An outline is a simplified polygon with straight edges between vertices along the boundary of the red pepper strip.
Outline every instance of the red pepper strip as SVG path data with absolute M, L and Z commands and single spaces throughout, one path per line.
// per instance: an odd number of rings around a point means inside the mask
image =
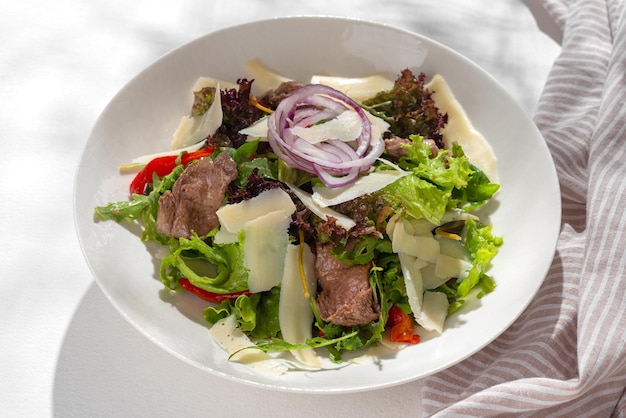
M 414 327 L 413 322 L 408 314 L 404 313 L 401 309 L 394 305 L 391 308 L 389 312 L 389 318 L 387 324 L 391 325 L 390 336 L 390 342 L 401 342 L 413 344 L 416 344 L 420 342 L 420 336 L 413 333 Z
M 241 295 L 250 295 L 250 292 L 248 290 L 239 292 L 235 292 L 226 294 L 220 294 L 212 292 L 207 291 L 196 286 L 191 284 L 189 280 L 185 278 L 182 278 L 178 280 L 182 288 L 209 302 L 218 303 L 224 300 L 229 299 L 235 299 Z
M 153 178 L 153 173 L 160 177 L 162 177 L 172 172 L 176 165 L 177 155 L 158 157 L 152 160 L 140 171 L 136 175 L 130 185 L 130 194 L 143 194 L 147 184 L 151 183 Z M 181 158 L 181 164 L 185 166 L 191 161 L 199 159 L 211 155 L 214 151 L 216 147 L 208 147 L 189 153 L 184 153 Z

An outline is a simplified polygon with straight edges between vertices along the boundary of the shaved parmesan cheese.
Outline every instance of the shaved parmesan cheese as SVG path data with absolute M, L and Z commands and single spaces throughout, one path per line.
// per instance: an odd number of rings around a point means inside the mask
M 392 239 L 392 248 L 394 252 L 400 254 L 402 253 L 414 256 L 432 263 L 436 262 L 438 256 L 440 252 L 439 243 L 432 235 L 412 235 L 406 232 L 405 225 L 406 221 L 397 222 L 394 228 Z
M 471 268 L 471 264 L 465 260 L 453 257 L 443 254 L 438 255 L 435 265 L 435 276 L 446 280 L 444 282 L 453 277 L 459 278 L 463 278 L 467 275 L 467 271 Z
M 305 297 L 302 283 L 300 275 L 299 258 L 299 247 L 295 245 L 289 245 L 286 254 L 282 280 L 281 283 L 281 292 L 279 312 L 279 319 L 281 328 L 281 332 L 285 341 L 296 344 L 303 343 L 312 336 L 311 326 L 313 319 L 313 315 L 310 303 L 310 297 Z M 302 261 L 308 289 L 316 289 L 316 284 L 314 268 L 314 262 L 315 258 L 309 246 L 305 244 Z
M 447 316 L 449 302 L 446 295 L 441 292 L 435 292 L 425 291 L 423 298 L 423 303 L 419 323 L 423 328 L 429 331 L 433 331 L 442 334 L 444 323 Z
M 257 349 L 245 349 L 254 346 L 248 336 L 244 334 L 239 327 L 236 319 L 234 315 L 230 315 L 217 321 L 209 330 L 209 334 L 217 344 L 231 356 L 231 360 L 244 363 L 250 363 L 272 359 L 269 355 Z
M 435 275 L 435 263 L 430 263 L 421 269 L 422 278 L 424 289 L 429 290 L 435 289 L 445 283 L 449 279 L 442 279 Z
M 443 324 L 447 315 L 448 305 L 447 297 L 444 293 L 424 291 L 424 284 L 422 275 L 420 270 L 414 268 L 415 258 L 404 253 L 398 253 L 399 258 L 406 288 L 408 301 L 416 322 L 426 330 L 441 333 L 443 329 Z
M 223 114 L 221 104 L 221 94 L 216 93 L 213 101 L 208 110 L 202 115 L 195 117 L 183 116 L 179 125 L 173 136 L 171 144 L 171 149 L 178 149 L 192 145 L 202 141 L 209 136 L 214 134 L 221 125 L 223 118 Z M 219 92 L 220 85 L 217 85 L 215 90 Z
M 432 235 L 432 232 L 436 225 L 424 218 L 418 219 L 406 219 L 402 222 L 407 233 L 414 235 Z
M 243 243 L 244 267 L 248 269 L 248 285 L 250 292 L 257 293 L 269 290 L 280 283 L 282 279 L 285 257 L 289 242 L 288 228 L 291 221 L 291 214 L 278 210 L 246 222 L 242 228 L 244 238 Z
M 264 374 L 275 375 L 281 375 L 285 373 L 293 368 L 290 363 L 282 359 L 276 359 L 273 358 L 258 362 L 256 362 L 247 365 L 251 368 L 256 371 Z
M 294 212 L 296 208 L 288 193 L 279 188 L 265 191 L 253 198 L 239 203 L 224 205 L 216 212 L 221 226 L 231 233 L 237 233 L 243 226 L 247 222 L 274 211 L 281 211 L 290 215 Z
M 347 230 L 349 230 L 356 225 L 356 222 L 350 218 L 329 208 L 320 206 L 312 199 L 311 195 L 292 185 L 288 184 L 289 187 L 305 206 L 311 210 L 314 214 L 327 221 L 329 216 L 336 219 L 337 224 Z
M 247 141 L 258 139 L 267 142 L 268 123 L 268 119 L 266 115 L 254 123 L 246 128 L 239 131 L 239 133 L 243 135 L 247 135 Z
M 474 128 L 465 111 L 455 97 L 446 81 L 442 76 L 438 74 L 424 87 L 433 92 L 432 97 L 441 113 L 448 115 L 448 124 L 441 130 L 446 148 L 451 148 L 452 142 L 456 142 L 461 145 L 469 160 L 477 167 L 485 173 L 491 182 L 497 183 L 499 180 L 497 169 L 497 160 L 491 146 L 486 140 L 483 135 Z
M 397 223 L 397 222 L 401 222 L 401 218 L 399 213 L 394 213 L 388 221 L 386 228 L 386 232 L 387 236 L 391 239 L 393 236 L 393 232 Z
M 313 84 L 322 84 L 333 88 L 342 92 L 357 102 L 360 103 L 382 91 L 391 89 L 394 85 L 394 81 L 382 75 L 376 74 L 363 77 L 342 77 L 315 75 L 309 80 Z
M 464 260 L 469 262 L 469 254 L 462 242 L 456 240 L 444 238 L 437 238 L 440 244 L 440 248 L 441 254 L 444 254 L 448 256 Z
M 296 208 L 288 193 L 279 188 L 265 191 L 253 198 L 236 204 L 222 206 L 216 213 L 218 217 L 221 227 L 215 237 L 216 243 L 226 243 L 237 242 L 239 232 L 243 231 L 243 243 L 244 265 L 248 270 L 248 285 L 251 292 L 256 293 L 269 290 L 281 282 L 285 253 L 289 244 L 288 228 L 291 221 L 291 215 Z
M 334 118 L 326 122 L 307 127 L 297 125 L 291 128 L 292 133 L 312 144 L 320 143 L 329 140 L 337 140 L 345 142 L 355 141 L 361 135 L 363 124 L 360 116 L 354 110 L 346 110 Z
M 411 268 L 414 270 L 420 270 L 429 265 L 430 263 L 427 261 L 417 257 L 414 257 L 415 259 L 412 264 Z
M 299 246 L 289 245 L 286 254 L 281 285 L 279 308 L 279 321 L 283 340 L 293 344 L 304 344 L 312 335 L 313 314 L 310 302 L 310 297 L 305 297 L 300 275 Z M 317 284 L 315 279 L 314 264 L 315 257 L 312 253 L 308 245 L 304 244 L 302 262 L 308 288 L 313 294 Z M 322 362 L 313 349 L 294 350 L 290 352 L 300 362 L 310 367 L 322 368 Z
M 276 375 L 282 375 L 292 368 L 289 362 L 282 359 L 274 358 L 267 354 L 253 347 L 256 347 L 241 330 L 234 315 L 231 315 L 227 317 L 219 320 L 209 329 L 209 334 L 213 340 L 230 356 L 229 360 L 244 364 L 254 370 L 263 374 Z
M 409 174 L 409 172 L 394 170 L 388 170 L 386 171 L 374 172 L 361 177 L 352 184 L 347 186 L 335 188 L 331 188 L 323 186 L 314 187 L 312 198 L 315 203 L 322 207 L 333 206 L 379 190 L 401 178 Z
M 421 274 L 419 270 L 413 270 L 412 265 L 414 261 L 414 257 L 411 256 L 404 253 L 398 253 L 399 258 L 406 289 L 408 301 L 415 319 L 417 323 L 421 325 L 420 321 L 422 309 L 424 289 Z
M 221 227 L 213 237 L 213 242 L 216 244 L 225 244 L 236 243 L 238 240 L 238 234 L 229 231 L 225 228 Z
M 259 59 L 253 59 L 245 63 L 245 69 L 249 77 L 254 80 L 253 87 L 255 94 L 261 94 L 268 91 L 268 90 L 275 89 L 283 82 L 293 81 L 293 80 L 280 74 L 269 67 Z

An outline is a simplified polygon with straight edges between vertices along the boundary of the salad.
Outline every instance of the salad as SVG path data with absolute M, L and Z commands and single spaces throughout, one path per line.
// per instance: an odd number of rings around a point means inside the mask
M 468 298 L 485 296 L 496 288 L 487 270 L 502 241 L 477 211 L 498 192 L 496 160 L 486 140 L 475 130 L 442 77 L 436 74 L 427 84 L 425 74 L 403 69 L 394 80 L 378 75 L 359 78 L 316 76 L 304 84 L 279 74 L 254 59 L 247 67 L 248 76 L 233 83 L 204 77 L 195 82 L 190 114 L 183 116 L 167 152 L 139 157 L 120 168 L 138 170 L 129 186 L 130 198 L 95 208 L 97 219 L 141 223 L 143 241 L 155 241 L 168 250 L 160 262 L 160 281 L 173 292 L 190 292 L 208 302 L 203 314 L 214 340 L 225 350 L 230 359 L 254 365 L 279 360 L 280 369 L 324 369 L 323 357 L 338 365 L 368 347 L 418 345 L 422 333 L 444 333 L 446 317 L 461 309 Z

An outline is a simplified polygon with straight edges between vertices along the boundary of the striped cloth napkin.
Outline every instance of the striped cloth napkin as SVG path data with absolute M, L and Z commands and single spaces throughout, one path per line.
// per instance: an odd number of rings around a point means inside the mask
M 430 416 L 505 416 L 626 417 L 626 0 L 540 0 L 546 12 L 562 30 L 562 50 L 554 65 L 541 98 L 535 120 L 547 142 L 557 167 L 561 189 L 563 209 L 562 225 L 556 253 L 548 274 L 535 299 L 514 325 L 486 348 L 458 365 L 425 379 L 423 387 L 424 413 Z

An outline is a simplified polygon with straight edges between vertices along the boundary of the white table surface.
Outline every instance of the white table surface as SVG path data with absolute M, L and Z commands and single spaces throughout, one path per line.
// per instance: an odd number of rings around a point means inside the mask
M 294 416 L 306 417 L 333 416 L 388 416 L 417 415 L 420 409 L 420 382 L 373 392 L 328 396 L 279 393 L 236 384 L 196 369 L 170 355 L 138 333 L 117 313 L 100 291 L 83 258 L 74 229 L 73 214 L 73 181 L 80 155 L 96 118 L 115 93 L 132 77 L 165 52 L 213 30 L 253 20 L 299 14 L 329 14 L 373 20 L 421 33 L 460 51 L 488 71 L 532 114 L 551 64 L 559 50 L 558 45 L 538 29 L 532 15 L 519 0 L 441 0 L 436 2 L 425 0 L 320 0 L 302 3 L 291 0 L 208 0 L 150 1 L 94 0 L 87 2 L 21 0 L 0 4 L 0 349 L 0 415 L 9 417 L 76 416 Z

